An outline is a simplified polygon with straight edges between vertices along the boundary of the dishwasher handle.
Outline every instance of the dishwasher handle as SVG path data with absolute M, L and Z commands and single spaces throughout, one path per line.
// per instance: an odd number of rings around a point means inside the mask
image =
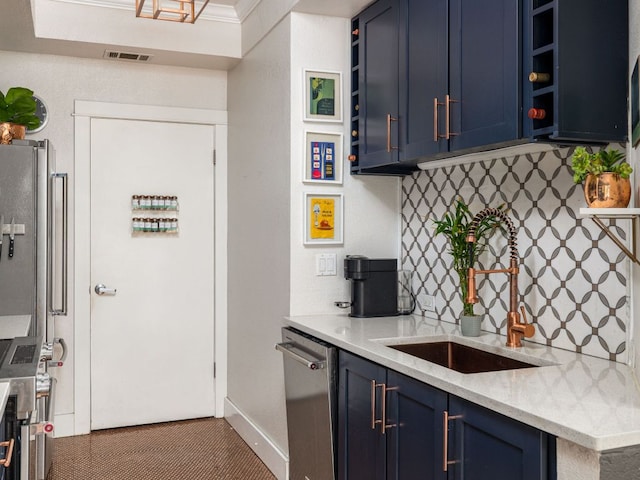
M 294 343 L 290 342 L 285 342 L 274 345 L 277 350 L 283 353 L 283 354 L 304 365 L 311 370 L 315 370 L 324 369 L 326 366 L 326 362 L 323 360 L 319 360 L 315 358 L 311 358 L 302 354 L 292 350 L 292 348 L 296 348 Z

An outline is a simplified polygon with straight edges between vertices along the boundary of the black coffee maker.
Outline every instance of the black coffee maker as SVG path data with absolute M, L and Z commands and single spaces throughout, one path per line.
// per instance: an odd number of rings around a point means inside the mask
M 397 259 L 370 259 L 364 256 L 347 256 L 344 260 L 344 274 L 346 279 L 350 280 L 351 286 L 351 308 L 350 317 L 373 317 L 398 315 L 398 292 L 397 269 Z

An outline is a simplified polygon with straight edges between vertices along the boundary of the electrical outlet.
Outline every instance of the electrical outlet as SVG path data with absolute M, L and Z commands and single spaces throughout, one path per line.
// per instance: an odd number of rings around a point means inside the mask
M 417 295 L 417 300 L 419 307 L 422 311 L 430 313 L 435 314 L 436 308 L 435 296 L 422 293 Z

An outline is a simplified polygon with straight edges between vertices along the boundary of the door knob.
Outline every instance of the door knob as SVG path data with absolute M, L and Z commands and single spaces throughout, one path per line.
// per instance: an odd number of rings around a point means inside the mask
M 112 295 L 110 296 L 116 295 L 117 289 L 113 288 L 109 288 L 107 287 L 103 284 L 97 284 L 94 289 L 96 293 L 96 294 L 101 295 Z

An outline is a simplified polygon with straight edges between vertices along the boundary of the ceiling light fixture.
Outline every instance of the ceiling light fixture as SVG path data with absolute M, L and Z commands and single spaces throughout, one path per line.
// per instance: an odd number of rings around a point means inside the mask
M 198 18 L 210 0 L 152 0 L 152 9 L 151 13 L 143 12 L 143 8 L 146 0 L 136 0 L 136 17 L 162 20 L 186 23 L 194 23 Z M 196 15 L 196 7 L 199 8 Z

